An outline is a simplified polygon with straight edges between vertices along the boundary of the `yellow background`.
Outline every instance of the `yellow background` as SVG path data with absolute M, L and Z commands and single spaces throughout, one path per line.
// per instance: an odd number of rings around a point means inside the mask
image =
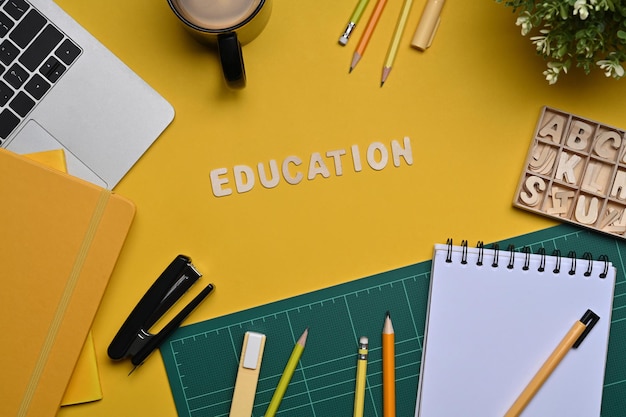
M 625 129 L 626 81 L 607 80 L 600 71 L 588 77 L 575 70 L 550 87 L 543 77 L 544 63 L 528 39 L 521 36 L 511 10 L 491 0 L 471 1 L 449 0 L 444 7 L 442 21 L 432 47 L 423 53 L 408 46 L 425 3 L 415 0 L 393 71 L 382 89 L 379 84 L 383 62 L 403 2 L 389 0 L 365 54 L 352 74 L 347 74 L 352 54 L 375 1 L 371 1 L 359 27 L 345 48 L 336 43 L 357 1 L 353 0 L 274 0 L 272 15 L 264 33 L 243 48 L 249 84 L 242 92 L 225 89 L 215 51 L 196 43 L 180 26 L 165 0 L 57 0 L 60 5 L 173 104 L 177 114 L 172 124 L 115 189 L 137 204 L 137 215 L 93 327 L 104 398 L 98 402 L 61 409 L 59 417 L 176 416 L 163 365 L 158 352 L 129 377 L 130 362 L 112 363 L 106 356 L 106 347 L 136 302 L 177 253 L 188 254 L 204 276 L 201 281 L 215 283 L 216 291 L 188 318 L 188 324 L 430 258 L 433 244 L 448 239 L 491 242 L 547 227 L 555 222 L 512 207 L 513 197 L 541 107 L 547 105 Z M 282 181 L 277 188 L 266 189 L 257 184 L 249 193 L 217 198 L 212 195 L 209 174 L 215 168 L 257 164 L 296 155 L 306 161 L 312 153 L 368 145 L 376 140 L 384 143 L 410 136 L 414 164 L 356 173 L 345 158 L 343 175 L 317 179 L 292 186 Z

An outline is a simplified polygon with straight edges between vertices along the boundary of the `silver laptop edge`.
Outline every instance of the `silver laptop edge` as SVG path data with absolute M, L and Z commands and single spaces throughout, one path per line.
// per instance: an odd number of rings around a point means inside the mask
M 174 118 L 174 110 L 170 104 L 68 15 L 50 0 L 28 0 L 31 4 L 43 14 L 56 26 L 83 49 L 82 54 L 49 91 L 44 98 L 9 137 L 1 145 L 20 154 L 52 149 L 61 147 L 65 150 L 69 173 L 110 189 L 116 185 Z

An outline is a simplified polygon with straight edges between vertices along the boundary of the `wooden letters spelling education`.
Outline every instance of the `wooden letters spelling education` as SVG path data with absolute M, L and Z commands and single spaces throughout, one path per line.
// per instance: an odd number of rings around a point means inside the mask
M 233 183 L 238 194 L 246 193 L 253 189 L 257 182 L 267 189 L 275 188 L 282 181 L 291 185 L 300 184 L 304 179 L 311 181 L 317 178 L 328 178 L 333 175 L 338 176 L 343 175 L 344 166 L 352 166 L 353 172 L 361 172 L 365 165 L 375 171 L 381 171 L 392 163 L 394 167 L 399 167 L 402 159 L 408 165 L 412 165 L 413 157 L 410 139 L 407 135 L 401 144 L 399 140 L 392 140 L 389 146 L 381 142 L 372 142 L 363 153 L 358 145 L 353 145 L 348 149 L 335 149 L 324 153 L 314 152 L 304 160 L 298 156 L 292 155 L 285 158 L 280 162 L 273 158 L 266 164 L 261 162 L 256 165 L 256 170 L 250 166 L 241 164 L 235 166 L 231 169 L 224 167 L 211 170 L 210 177 L 212 190 L 215 197 L 221 197 L 233 195 Z
M 544 106 L 516 193 L 514 206 L 552 217 L 581 225 L 621 237 L 626 237 L 626 140 L 625 131 L 573 115 Z

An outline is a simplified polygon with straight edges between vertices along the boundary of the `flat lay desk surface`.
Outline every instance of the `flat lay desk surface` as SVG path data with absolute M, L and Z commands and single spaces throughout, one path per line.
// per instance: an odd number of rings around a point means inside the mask
M 217 289 L 186 321 L 192 323 L 431 258 L 433 245 L 448 239 L 492 242 L 554 225 L 554 221 L 513 208 L 512 201 L 541 107 L 546 105 L 625 129 L 626 81 L 607 80 L 600 71 L 587 77 L 575 70 L 550 87 L 541 73 L 545 65 L 528 39 L 521 36 L 511 10 L 491 0 L 468 3 L 450 0 L 444 7 L 441 23 L 431 48 L 422 53 L 408 46 L 425 3 L 415 0 L 392 72 L 382 89 L 379 84 L 384 60 L 402 4 L 396 0 L 389 0 L 364 56 L 351 74 L 347 73 L 360 31 L 343 47 L 337 43 L 356 2 L 324 0 L 311 2 L 275 0 L 269 24 L 258 38 L 243 48 L 249 85 L 239 92 L 225 89 L 215 51 L 198 44 L 185 33 L 164 0 L 56 0 L 60 5 L 168 100 L 177 112 L 172 124 L 114 190 L 137 204 L 137 215 L 93 326 L 104 398 L 94 403 L 63 408 L 59 417 L 177 415 L 158 351 L 130 376 L 130 362 L 111 363 L 105 349 L 136 302 L 177 253 L 184 253 Z M 299 156 L 304 179 L 294 186 L 282 180 L 275 188 L 265 188 L 257 181 L 250 191 L 238 194 L 231 173 L 236 165 L 254 167 L 276 159 L 279 165 L 289 156 Z M 348 153 L 355 144 L 364 156 L 371 143 L 389 144 L 409 136 L 413 160 L 375 170 L 366 165 L 356 172 Z M 215 197 L 211 185 L 211 170 L 226 167 L 232 195 Z M 310 156 L 318 151 L 329 165 L 329 176 L 306 179 Z M 325 153 L 346 149 L 340 174 Z M 363 29 L 373 1 L 360 24 Z

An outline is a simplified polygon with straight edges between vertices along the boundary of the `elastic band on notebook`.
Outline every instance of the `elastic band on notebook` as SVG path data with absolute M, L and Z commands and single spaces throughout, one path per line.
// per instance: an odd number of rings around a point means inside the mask
M 111 193 L 109 190 L 103 189 L 97 202 L 75 261 L 69 276 L 63 293 L 45 339 L 43 345 L 26 389 L 16 417 L 25 417 L 29 409 L 37 387 L 63 319 L 87 256 L 91 245 L 95 237 L 97 228 L 104 214 Z

